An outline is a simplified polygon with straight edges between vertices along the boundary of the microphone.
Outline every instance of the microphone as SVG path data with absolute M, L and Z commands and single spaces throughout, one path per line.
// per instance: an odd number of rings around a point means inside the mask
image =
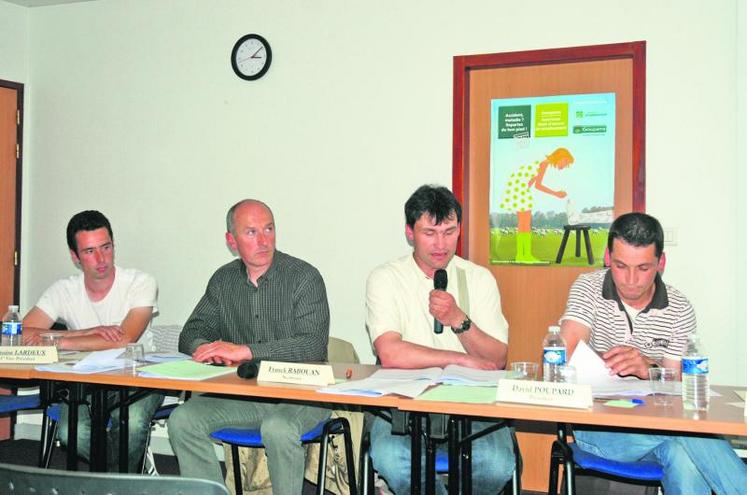
M 242 378 L 247 379 L 252 379 L 257 377 L 260 365 L 262 360 L 260 359 L 253 359 L 243 363 L 238 367 L 237 371 L 237 375 Z
M 433 281 L 434 279 L 434 290 L 446 290 L 448 281 L 447 272 L 443 269 L 439 269 L 435 271 Z M 434 334 L 441 334 L 443 331 L 443 325 L 441 322 L 434 318 Z

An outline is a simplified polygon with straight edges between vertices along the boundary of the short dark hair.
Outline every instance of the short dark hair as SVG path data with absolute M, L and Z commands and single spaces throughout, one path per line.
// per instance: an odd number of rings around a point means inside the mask
M 75 237 L 78 232 L 83 231 L 92 231 L 101 228 L 106 228 L 112 240 L 114 239 L 113 232 L 109 221 L 101 212 L 94 210 L 87 210 L 78 213 L 73 216 L 68 223 L 66 232 L 67 238 L 67 243 L 70 250 L 77 253 L 77 242 Z
M 413 229 L 417 220 L 424 214 L 426 214 L 434 219 L 437 225 L 456 214 L 458 223 L 461 223 L 462 211 L 462 207 L 450 190 L 443 186 L 427 185 L 423 185 L 416 190 L 410 197 L 405 204 L 405 212 L 406 222 L 409 227 Z
M 638 247 L 643 247 L 655 244 L 655 254 L 658 259 L 663 252 L 664 236 L 662 227 L 657 219 L 644 213 L 632 212 L 619 216 L 612 224 L 610 228 L 607 242 L 607 246 L 610 253 L 612 252 L 614 240 L 618 238 L 630 245 Z

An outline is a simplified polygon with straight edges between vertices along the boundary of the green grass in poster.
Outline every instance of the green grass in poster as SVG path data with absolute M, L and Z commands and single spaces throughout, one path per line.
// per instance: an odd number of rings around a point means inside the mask
M 563 229 L 539 229 L 532 232 L 532 253 L 535 258 L 555 264 L 555 260 L 563 237 Z M 516 255 L 516 229 L 504 229 L 492 228 L 491 233 L 490 260 L 492 264 L 503 264 L 513 261 Z M 561 266 L 589 266 L 588 263 L 583 235 L 581 239 L 581 257 L 575 257 L 576 234 L 571 231 L 566 245 Z M 608 230 L 591 228 L 590 237 L 594 259 L 594 266 L 602 266 L 604 250 L 606 245 Z

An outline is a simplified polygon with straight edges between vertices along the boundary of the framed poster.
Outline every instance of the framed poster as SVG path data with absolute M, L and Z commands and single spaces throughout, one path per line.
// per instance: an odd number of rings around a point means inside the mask
M 606 231 L 613 218 L 624 212 L 645 210 L 644 144 L 645 140 L 645 41 L 619 44 L 454 57 L 454 130 L 453 189 L 465 208 L 460 254 L 482 264 L 504 264 L 566 266 L 600 266 L 606 239 Z M 563 237 L 590 237 L 590 254 L 584 245 L 579 256 L 568 246 L 560 256 Z M 517 184 L 510 180 L 512 173 L 530 174 Z M 559 153 L 563 154 L 562 167 L 558 167 Z M 565 225 L 571 226 L 569 236 L 565 236 Z

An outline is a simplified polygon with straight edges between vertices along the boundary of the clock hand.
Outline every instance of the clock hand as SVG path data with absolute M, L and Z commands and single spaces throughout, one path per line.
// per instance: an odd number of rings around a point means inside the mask
M 263 57 L 259 57 L 255 56 L 264 48 L 262 47 L 260 47 L 250 58 L 261 58 Z
M 239 64 L 243 64 L 243 63 L 253 59 L 260 59 L 264 57 L 256 57 L 252 56 L 238 61 Z

